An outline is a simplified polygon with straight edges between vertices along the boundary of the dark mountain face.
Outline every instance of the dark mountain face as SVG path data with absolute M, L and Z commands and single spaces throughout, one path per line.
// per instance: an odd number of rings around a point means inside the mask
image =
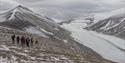
M 23 15 L 27 13 L 22 10 L 24 10 L 28 12 L 32 12 L 26 8 L 22 7 L 23 6 L 19 6 L 15 8 L 3 14 L 4 15 L 3 18 L 4 19 L 6 20 L 1 22 L 0 21 L 0 25 L 3 26 L 12 28 L 16 29 L 23 30 L 26 28 L 24 27 L 34 26 L 36 25 L 34 25 L 25 19 L 24 18 L 25 16 Z
M 4 21 L 0 22 L 0 25 L 3 26 L 12 28 L 17 29 L 23 31 L 27 31 L 25 30 L 31 27 L 32 27 L 36 29 L 41 32 L 42 32 L 48 35 L 47 32 L 50 32 L 52 34 L 49 34 L 50 35 L 54 35 L 60 37 L 58 38 L 62 38 L 62 39 L 67 37 L 67 35 L 71 34 L 67 31 L 63 29 L 53 21 L 47 17 L 43 16 L 38 16 L 40 15 L 36 14 L 28 9 L 28 8 L 21 6 L 19 6 L 15 8 L 1 15 L 3 15 L 2 19 L 3 17 Z M 45 31 L 47 31 L 46 33 Z
M 24 23 L 26 23 L 27 26 L 26 27 L 30 26 L 29 27 L 31 26 L 40 25 L 41 25 L 45 26 L 46 24 L 46 27 L 50 28 L 58 26 L 50 21 L 51 20 L 46 19 L 46 17 L 39 18 L 41 17 L 37 16 L 38 15 L 34 13 L 27 8 L 26 8 L 22 6 L 19 6 L 17 7 L 6 13 L 5 13 L 3 18 L 6 19 L 4 22 L 10 22 L 8 23 L 13 22 L 14 24 L 15 26 L 19 26 L 19 24 L 22 24 L 26 25 Z M 15 24 L 17 21 L 18 24 Z M 22 28 L 24 28 L 23 26 Z M 43 19 L 42 20 L 42 18 L 43 18 Z M 41 24 L 41 22 L 42 22 L 42 23 Z M 20 29 L 20 28 L 19 27 L 19 29 Z M 21 23 L 21 22 L 22 22 L 22 23 Z
M 101 20 L 98 22 L 87 27 L 86 28 L 86 29 L 95 31 L 100 32 L 107 34 L 114 35 L 125 39 L 124 33 L 125 35 L 124 30 L 125 32 L 125 13 L 121 13 L 123 14 L 114 15 L 108 18 Z

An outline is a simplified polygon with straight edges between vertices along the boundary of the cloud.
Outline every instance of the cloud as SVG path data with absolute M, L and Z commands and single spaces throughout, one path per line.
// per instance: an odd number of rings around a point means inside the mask
M 0 10 L 4 10 L 9 9 L 18 5 L 19 5 L 19 3 L 13 0 L 0 0 Z
M 74 16 L 75 14 L 75 16 L 84 14 L 85 13 L 100 12 L 109 11 L 120 8 L 125 6 L 125 2 L 122 1 L 125 1 L 125 0 L 2 0 L 5 1 L 10 4 L 9 5 L 9 6 L 14 4 L 15 5 L 21 4 L 32 9 L 33 10 L 42 15 L 42 14 L 53 17 L 55 16 L 58 17 L 56 16 L 60 17 L 61 16 L 62 18 L 63 14 L 65 16 L 72 16 L 70 15 Z M 3 6 L 6 7 L 6 6 L 7 5 Z
M 15 0 L 18 2 L 30 7 L 43 8 L 55 8 L 60 9 L 61 8 L 65 10 L 65 9 L 69 10 L 68 9 L 74 10 L 72 9 L 76 10 L 80 10 L 80 8 L 83 12 L 83 10 L 88 11 L 86 10 L 91 11 L 99 11 L 110 10 L 119 8 L 125 6 L 124 3 L 125 5 L 125 3 L 121 2 L 122 1 L 124 0 Z

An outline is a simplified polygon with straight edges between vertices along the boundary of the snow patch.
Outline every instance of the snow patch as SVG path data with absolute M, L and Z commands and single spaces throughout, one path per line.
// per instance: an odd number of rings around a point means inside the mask
M 52 33 L 47 31 L 42 28 L 39 28 L 44 32 L 48 34 L 53 35 L 55 34 Z
M 53 37 L 56 39 L 61 40 L 59 37 L 55 36 Z
M 67 40 L 63 40 L 63 42 L 68 43 L 68 41 Z
M 124 22 L 125 18 L 121 20 L 120 23 L 117 24 L 113 26 L 106 29 L 107 30 L 111 29 L 119 25 Z
M 11 16 L 9 16 L 11 17 L 7 19 L 9 20 L 16 18 L 15 17 L 15 13 L 20 10 L 16 9 L 14 9 L 12 12 Z
M 53 29 L 59 31 L 59 29 L 57 28 L 55 28 Z
M 41 36 L 46 37 L 46 35 L 37 29 L 33 27 L 27 27 L 29 28 L 25 28 L 27 32 L 34 34 L 40 35 Z
M 0 63 L 8 63 L 7 60 L 8 62 L 7 58 L 0 57 Z
M 105 26 L 100 28 L 100 29 L 104 29 L 105 30 L 111 23 L 111 21 L 109 21 Z
M 1 45 L 0 51 L 1 50 L 9 51 L 9 48 L 5 45 Z
M 60 20 L 59 20 L 55 18 L 50 18 L 53 20 L 57 23 L 60 23 L 64 21 Z

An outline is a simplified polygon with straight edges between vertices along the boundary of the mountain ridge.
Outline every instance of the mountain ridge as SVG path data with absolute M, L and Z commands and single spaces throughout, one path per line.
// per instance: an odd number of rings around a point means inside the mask
M 98 22 L 94 23 L 92 25 L 89 25 L 88 27 L 85 28 L 89 30 L 93 30 L 94 31 L 100 32 L 106 34 L 117 36 L 119 37 L 125 39 L 125 36 L 122 36 L 121 34 L 124 34 L 124 31 L 125 29 L 124 29 L 124 26 L 125 24 L 124 23 L 125 22 L 125 12 L 122 12 L 125 11 L 125 8 L 122 8 L 122 9 L 118 9 L 119 10 L 113 11 L 113 12 L 109 13 L 109 15 L 111 15 L 110 17 L 100 20 Z M 121 12 L 120 12 L 121 11 Z M 112 15 L 111 14 L 112 14 Z M 108 15 L 107 15 L 108 16 Z

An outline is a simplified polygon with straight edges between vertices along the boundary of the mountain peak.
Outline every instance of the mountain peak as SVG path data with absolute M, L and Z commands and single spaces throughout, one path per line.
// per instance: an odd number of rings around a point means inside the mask
M 6 16 L 9 16 L 5 19 L 9 20 L 14 19 L 16 14 L 19 13 L 24 14 L 28 13 L 33 14 L 35 13 L 26 7 L 21 5 L 18 5 L 18 6 L 5 13 Z
M 19 5 L 16 7 L 23 7 L 25 6 Z
M 28 8 L 24 6 L 20 5 L 17 6 L 17 7 L 12 10 L 18 9 L 19 10 L 23 10 L 32 12 L 34 11 L 32 11 Z

